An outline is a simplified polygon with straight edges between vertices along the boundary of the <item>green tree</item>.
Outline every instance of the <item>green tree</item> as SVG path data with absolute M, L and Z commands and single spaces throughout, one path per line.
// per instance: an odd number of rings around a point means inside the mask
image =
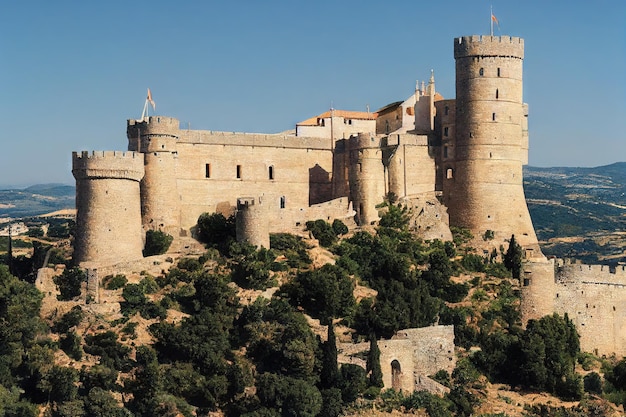
M 61 275 L 57 276 L 53 279 L 59 290 L 60 294 L 57 296 L 58 300 L 65 301 L 72 300 L 72 299 L 81 295 L 81 289 L 82 283 L 86 281 L 87 277 L 85 272 L 78 268 L 70 268 L 63 271 Z
M 134 380 L 128 382 L 127 389 L 133 394 L 133 398 L 128 406 L 136 415 L 149 417 L 159 415 L 156 410 L 159 406 L 158 396 L 161 392 L 162 388 L 162 376 L 160 371 L 156 353 L 152 348 L 144 345 L 137 348 L 136 355 L 136 368 Z
M 157 230 L 147 230 L 145 237 L 145 246 L 143 252 L 144 257 L 163 254 L 167 252 L 173 240 L 172 236 L 164 232 Z
M 369 386 L 374 387 L 381 388 L 384 386 L 382 378 L 382 372 L 380 362 L 380 350 L 377 344 L 376 336 L 371 333 L 370 338 L 370 347 L 367 358 L 366 366 L 366 370 L 369 376 Z
M 323 247 L 329 247 L 334 244 L 337 240 L 337 235 L 335 231 L 331 225 L 322 219 L 320 219 L 313 221 L 306 221 L 306 228 L 310 231 L 314 238 L 318 240 L 320 245 Z
M 235 241 L 236 237 L 235 219 L 234 215 L 227 218 L 220 213 L 202 213 L 198 219 L 197 224 L 197 234 L 198 238 L 201 242 L 205 243 L 210 247 L 214 247 L 225 253 L 229 247 L 231 242 Z
M 509 246 L 504 256 L 504 263 L 505 267 L 511 271 L 513 278 L 519 279 L 522 265 L 522 255 L 523 257 L 522 247 L 517 243 L 514 235 L 512 235 L 509 244 Z
M 327 335 L 327 341 L 322 344 L 322 366 L 320 374 L 320 383 L 323 388 L 331 388 L 339 386 L 339 376 L 340 378 L 337 359 L 337 351 L 336 340 L 333 323 L 331 321 L 328 326 Z

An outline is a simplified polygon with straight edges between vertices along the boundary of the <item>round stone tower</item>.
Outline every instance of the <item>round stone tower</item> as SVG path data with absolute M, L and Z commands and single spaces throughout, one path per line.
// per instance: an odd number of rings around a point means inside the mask
M 76 180 L 76 234 L 74 244 L 74 262 L 78 264 L 89 262 L 100 264 L 110 264 L 142 258 L 143 240 L 141 221 L 140 196 L 139 182 L 144 175 L 143 157 L 135 152 L 86 152 L 78 153 L 74 152 L 72 156 L 72 172 Z
M 260 248 L 261 247 L 270 248 L 269 227 L 269 215 L 266 205 L 260 199 L 250 198 L 238 198 L 237 202 L 236 223 L 236 238 L 238 242 L 245 241 Z
M 179 129 L 179 121 L 175 118 L 159 116 L 152 116 L 142 120 L 129 120 L 127 126 L 127 134 L 129 142 L 129 150 L 138 150 L 144 154 L 145 175 L 141 183 L 141 207 L 142 223 L 145 230 L 159 230 L 177 237 L 180 233 L 180 200 L 177 185 L 177 145 Z
M 359 224 L 363 226 L 379 220 L 378 211 L 375 206 L 382 202 L 385 196 L 384 173 L 380 144 L 380 140 L 374 137 L 369 133 L 360 133 L 355 137 L 349 138 L 350 162 L 348 171 L 350 188 L 350 198 L 354 205 L 356 211 Z
M 540 253 L 537 240 L 526 203 L 523 188 L 522 165 L 527 163 L 526 108 L 522 100 L 522 69 L 524 54 L 524 43 L 522 38 L 503 36 L 473 36 L 454 39 L 454 55 L 456 63 L 456 91 L 454 160 L 444 172 L 444 200 L 449 207 L 450 225 L 469 228 L 477 238 L 489 230 L 494 232 L 493 244 L 497 246 L 513 234 L 521 245 Z

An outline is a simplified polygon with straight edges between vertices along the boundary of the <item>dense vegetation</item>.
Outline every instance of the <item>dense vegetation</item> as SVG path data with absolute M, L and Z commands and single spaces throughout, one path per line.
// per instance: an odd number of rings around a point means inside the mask
M 87 326 L 94 314 L 75 302 L 85 278 L 82 270 L 69 268 L 56 278 L 62 302 L 75 303 L 62 314 L 43 320 L 38 317 L 42 296 L 33 286 L 10 275 L 6 268 L 0 267 L 0 375 L 0 414 L 11 416 L 35 416 L 41 406 L 47 416 L 203 416 L 219 408 L 228 416 L 337 416 L 343 411 L 374 407 L 384 410 L 426 410 L 430 416 L 471 416 L 483 399 L 486 381 L 505 383 L 524 390 L 547 391 L 566 399 L 581 399 L 588 391 L 622 404 L 626 401 L 626 362 L 604 363 L 603 376 L 590 371 L 583 380 L 575 371 L 575 366 L 587 366 L 590 358 L 580 354 L 577 333 L 568 317 L 549 316 L 520 327 L 519 295 L 513 277 L 519 265 L 519 250 L 512 236 L 509 248 L 483 257 L 472 253 L 465 245 L 471 237 L 466 230 L 455 230 L 454 242 L 423 242 L 408 231 L 409 211 L 400 205 L 388 205 L 375 234 L 358 231 L 346 237 L 342 225 L 316 221 L 306 227 L 321 243 L 319 232 L 330 238 L 325 243 L 337 262 L 314 268 L 305 240 L 289 234 L 272 234 L 269 249 L 234 242 L 232 218 L 204 215 L 199 219 L 198 232 L 207 244 L 207 252 L 199 258 L 183 258 L 167 272 L 155 277 L 145 273 L 131 283 L 125 275 L 104 276 L 102 288 L 119 293 L 122 317 L 107 325 Z M 400 329 L 434 324 L 455 324 L 455 343 L 460 347 L 457 367 L 451 375 L 444 371 L 430 376 L 451 390 L 443 398 L 426 392 L 401 393 L 390 390 L 383 391 L 378 339 L 390 337 Z M 370 343 L 366 369 L 352 364 L 338 365 L 335 326 L 349 326 L 354 339 Z M 527 416 L 572 415 L 577 411 L 548 408 L 528 408 Z M 150 344 L 136 343 L 138 318 L 149 321 Z M 87 367 L 59 365 L 53 358 L 61 351 L 73 361 L 94 358 Z M 325 341 L 314 333 L 302 311 L 327 326 Z M 357 302 L 353 294 L 357 286 L 369 287 L 374 295 Z M 256 290 L 254 298 L 239 299 L 239 289 Z M 270 299 L 258 295 L 269 287 L 279 287 Z M 471 279 L 452 281 L 451 277 L 469 272 Z M 589 412 L 591 405 L 581 405 L 581 412 Z M 176 310 L 177 320 L 167 319 Z

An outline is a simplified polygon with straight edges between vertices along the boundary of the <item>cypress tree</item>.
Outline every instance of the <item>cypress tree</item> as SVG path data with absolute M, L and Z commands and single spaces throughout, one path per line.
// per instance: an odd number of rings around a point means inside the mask
M 337 358 L 337 354 L 336 339 L 332 320 L 330 318 L 328 328 L 328 336 L 327 341 L 323 345 L 323 360 L 320 378 L 321 386 L 324 388 L 330 388 L 337 387 L 339 383 L 339 374 Z
M 369 386 L 377 387 L 381 388 L 384 386 L 382 378 L 382 372 L 380 362 L 380 350 L 378 346 L 375 334 L 370 334 L 370 349 L 368 354 L 366 366 L 366 370 L 369 375 Z
M 512 235 L 510 241 L 507 251 L 504 256 L 504 266 L 512 272 L 512 277 L 519 279 L 521 270 L 522 260 L 522 249 L 520 245 L 516 242 L 514 235 Z

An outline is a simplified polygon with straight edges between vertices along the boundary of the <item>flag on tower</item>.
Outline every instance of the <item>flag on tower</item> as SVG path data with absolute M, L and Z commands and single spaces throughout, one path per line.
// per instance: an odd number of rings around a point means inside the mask
M 499 25 L 498 21 L 494 14 L 492 12 L 491 17 L 492 21 L 496 23 L 496 25 Z
M 147 100 L 151 105 L 153 108 L 153 110 L 156 110 L 155 106 L 155 102 L 153 101 L 150 88 L 148 88 L 147 91 Z

